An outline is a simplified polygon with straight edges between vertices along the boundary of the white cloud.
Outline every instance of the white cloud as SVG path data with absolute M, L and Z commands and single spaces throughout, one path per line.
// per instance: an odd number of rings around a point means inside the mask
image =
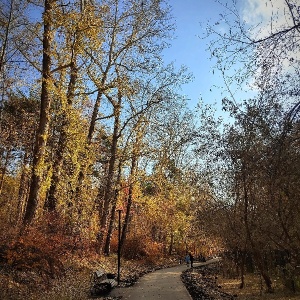
M 246 0 L 244 6 L 242 10 L 242 16 L 245 23 L 253 27 L 251 33 L 252 35 L 261 38 L 269 35 L 275 32 L 284 28 L 290 27 L 292 25 L 292 21 L 286 2 L 283 0 Z
M 248 35 L 252 38 L 256 40 L 265 38 L 279 31 L 293 27 L 294 25 L 291 13 L 285 0 L 240 0 L 243 4 L 242 13 L 243 20 L 249 27 Z M 272 61 L 276 56 L 276 60 L 274 64 L 269 70 L 272 81 L 272 74 L 282 75 L 289 75 L 296 78 L 300 62 L 300 52 L 298 47 L 300 38 L 300 35 L 296 30 L 293 34 L 287 35 L 274 40 L 274 42 L 258 44 L 257 53 L 258 60 L 262 62 L 269 57 Z M 250 81 L 249 85 L 254 91 L 256 88 L 256 78 L 259 78 L 261 70 L 259 68 Z M 292 6 L 294 16 L 299 18 L 300 16 L 297 10 L 297 4 L 299 7 L 299 0 L 289 0 L 290 4 L 295 4 Z M 290 88 L 289 82 L 287 82 L 287 88 Z

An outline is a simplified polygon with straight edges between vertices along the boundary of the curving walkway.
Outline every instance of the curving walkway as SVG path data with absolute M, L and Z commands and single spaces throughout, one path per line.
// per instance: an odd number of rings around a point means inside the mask
M 168 300 L 190 300 L 192 299 L 180 278 L 181 273 L 188 267 L 184 264 L 178 266 L 170 268 L 159 270 L 145 275 L 138 280 L 138 282 L 131 287 L 125 288 L 115 288 L 110 294 L 110 296 L 115 297 L 123 297 L 120 299 L 141 300 L 139 299 L 155 300 L 159 299 Z

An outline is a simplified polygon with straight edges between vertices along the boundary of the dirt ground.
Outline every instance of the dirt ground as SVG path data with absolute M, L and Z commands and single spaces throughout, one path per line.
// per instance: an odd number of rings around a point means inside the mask
M 266 293 L 264 285 L 261 278 L 258 274 L 249 274 L 245 276 L 245 287 L 242 289 L 239 288 L 241 280 L 237 279 L 224 278 L 222 275 L 221 269 L 219 264 L 211 264 L 206 266 L 198 267 L 188 270 L 182 274 L 182 279 L 194 300 L 200 300 L 204 299 L 215 300 L 261 300 L 293 300 L 300 299 L 300 292 L 295 293 L 286 289 L 281 282 L 279 278 L 273 280 L 274 293 Z
M 26 273 L 6 270 L 0 267 L 0 299 L 9 300 L 29 299 L 32 300 L 39 299 L 50 300 L 73 299 L 90 299 L 89 291 L 91 286 L 91 270 L 95 269 L 102 268 L 110 272 L 115 272 L 116 261 L 116 257 L 113 256 L 108 258 L 104 258 L 93 265 L 89 262 L 81 261 L 80 266 L 75 267 L 72 263 L 66 270 L 65 275 L 46 284 L 40 276 L 31 272 Z M 189 269 L 182 274 L 182 279 L 194 300 L 272 300 L 300 300 L 300 293 L 293 293 L 285 290 L 279 279 L 275 281 L 273 278 L 274 293 L 270 294 L 265 293 L 263 285 L 259 276 L 251 274 L 245 277 L 245 289 L 239 289 L 240 279 L 234 279 L 222 278 L 219 264 L 213 264 L 197 268 Z M 158 268 L 163 268 L 172 265 L 172 261 L 168 262 L 164 261 L 164 265 L 149 267 L 149 264 L 132 262 L 122 262 L 121 280 L 123 285 L 132 285 L 141 276 Z M 113 299 L 107 296 L 107 299 Z
M 294 293 L 284 288 L 279 279 L 273 281 L 274 293 L 266 293 L 265 290 L 264 285 L 259 275 L 255 274 L 249 274 L 245 276 L 245 288 L 239 290 L 240 280 L 236 279 L 227 279 L 219 276 L 217 281 L 218 285 L 222 286 L 223 291 L 233 295 L 238 295 L 237 299 L 242 300 L 274 300 L 283 300 L 300 299 L 300 292 Z

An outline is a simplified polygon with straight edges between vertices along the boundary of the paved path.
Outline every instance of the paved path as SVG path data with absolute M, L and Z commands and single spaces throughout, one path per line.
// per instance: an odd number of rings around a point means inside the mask
M 188 267 L 184 264 L 178 266 L 170 268 L 159 270 L 145 275 L 140 278 L 136 284 L 131 287 L 125 288 L 115 288 L 109 295 L 115 297 L 122 296 L 122 300 L 130 299 L 131 300 L 139 300 L 143 299 L 152 300 L 156 300 L 160 299 L 167 300 L 190 300 L 192 299 L 187 290 L 183 284 L 180 278 L 181 273 Z

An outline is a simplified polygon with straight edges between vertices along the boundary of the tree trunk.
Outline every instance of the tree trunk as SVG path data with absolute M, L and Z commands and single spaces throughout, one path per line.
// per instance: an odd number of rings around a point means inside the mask
M 119 191 L 116 188 L 115 193 L 114 199 L 111 210 L 110 219 L 109 225 L 106 238 L 104 250 L 104 254 L 108 256 L 110 253 L 110 249 L 111 239 L 113 231 L 115 218 L 116 213 L 116 209 L 117 199 Z
M 128 199 L 126 208 L 126 212 L 123 226 L 122 231 L 121 239 L 120 244 L 120 248 L 121 246 L 121 249 L 125 242 L 128 228 L 130 220 L 131 209 L 133 201 L 133 189 L 134 185 L 133 178 L 135 174 L 137 162 L 137 158 L 135 153 L 133 153 L 132 156 L 131 168 L 130 173 L 130 178 L 128 195 Z
M 243 289 L 245 284 L 244 280 L 245 270 L 245 265 L 246 251 L 244 251 L 246 250 L 242 251 L 241 255 L 240 268 L 241 273 L 240 278 L 241 276 L 241 282 L 239 286 L 240 289 Z
M 272 282 L 264 267 L 263 260 L 262 256 L 260 252 L 257 248 L 252 238 L 251 230 L 249 224 L 248 216 L 249 212 L 248 209 L 249 203 L 249 199 L 247 186 L 246 173 L 245 166 L 243 166 L 242 174 L 243 178 L 244 200 L 244 220 L 246 233 L 246 237 L 247 237 L 250 243 L 258 269 L 259 269 L 262 276 L 265 282 L 267 288 L 267 292 L 273 292 L 272 283 Z
M 27 151 L 24 155 L 23 162 L 22 171 L 20 181 L 18 196 L 18 208 L 17 206 L 18 214 L 18 225 L 20 225 L 23 219 L 24 212 L 24 208 L 26 204 L 28 188 L 28 178 L 29 176 L 27 168 L 26 170 L 26 166 L 28 159 Z
M 4 40 L 2 36 L 2 44 L 0 58 L 0 74 L 3 70 L 3 68 L 5 61 L 5 56 L 7 48 L 9 32 L 13 16 L 13 10 L 14 0 L 11 0 L 10 2 L 10 6 L 9 15 L 7 19 L 7 22 L 2 22 L 7 26 L 5 27 Z
M 110 253 L 110 247 L 111 239 L 113 231 L 114 224 L 115 220 L 115 216 L 117 201 L 118 199 L 119 189 L 115 189 L 115 192 L 111 210 L 110 220 L 107 234 L 106 239 L 104 251 L 105 255 L 109 255 Z M 121 175 L 121 162 L 119 162 L 118 175 L 117 181 L 116 184 L 118 186 L 120 185 Z
M 101 91 L 98 91 L 97 97 L 95 103 L 90 124 L 86 143 L 86 147 L 89 148 L 92 142 L 93 135 L 95 131 L 96 122 L 99 109 L 101 101 L 102 93 Z M 86 164 L 82 164 L 78 177 L 76 187 L 75 193 L 74 197 L 80 200 L 82 196 L 81 197 L 82 192 L 83 184 L 86 172 L 86 171 L 88 167 Z
M 88 134 L 87 140 L 87 144 L 90 145 L 92 141 L 93 135 L 95 131 L 96 122 L 100 105 L 101 103 L 102 92 L 100 91 L 98 91 L 97 96 L 94 107 L 90 124 Z
M 40 117 L 38 130 L 36 135 L 36 139 L 34 148 L 33 157 L 32 174 L 28 200 L 25 212 L 23 223 L 24 226 L 29 225 L 33 220 L 38 206 L 39 196 L 42 181 L 43 171 L 43 163 L 48 137 L 50 118 L 50 106 L 51 102 L 50 87 L 52 85 L 51 68 L 51 44 L 52 40 L 51 23 L 51 14 L 52 6 L 57 0 L 45 0 L 44 21 L 43 46 L 42 78 L 41 100 L 40 109 Z
M 172 230 L 171 234 L 171 238 L 169 248 L 168 254 L 171 255 L 172 255 L 173 248 L 174 242 L 174 234 Z
M 70 79 L 67 96 L 67 105 L 65 109 L 62 117 L 63 121 L 61 128 L 60 136 L 57 148 L 55 155 L 55 158 L 53 166 L 53 171 L 51 181 L 51 183 L 47 197 L 44 207 L 50 212 L 56 211 L 57 203 L 56 194 L 57 188 L 60 178 L 61 169 L 63 164 L 63 155 L 67 146 L 68 137 L 67 136 L 67 129 L 69 125 L 69 121 L 68 112 L 72 107 L 74 96 L 75 86 L 78 75 L 78 69 L 76 66 L 75 62 L 71 62 L 71 74 Z
M 103 95 L 104 91 L 108 89 L 106 85 L 107 78 L 112 65 L 113 65 L 113 52 L 115 41 L 115 28 L 114 31 L 110 47 L 108 63 L 104 69 L 104 72 L 102 73 L 102 77 L 96 100 L 94 106 L 92 115 L 89 127 L 87 139 L 87 147 L 91 146 L 93 136 L 95 131 L 96 123 L 99 110 L 101 102 L 101 98 Z M 84 165 L 83 165 L 80 172 L 77 184 L 76 190 L 75 197 L 79 199 L 81 198 L 82 186 L 86 172 L 86 170 L 88 166 Z
M 103 244 L 104 237 L 107 229 L 107 222 L 109 215 L 109 207 L 112 196 L 112 192 L 114 177 L 115 166 L 116 160 L 117 150 L 117 146 L 119 135 L 120 117 L 120 113 L 121 95 L 119 98 L 118 104 L 114 106 L 114 115 L 115 119 L 114 124 L 114 128 L 111 147 L 108 171 L 105 190 L 104 192 L 103 205 L 101 211 L 101 215 L 99 215 L 100 221 L 100 231 L 97 239 L 98 243 L 97 247 L 98 247 L 97 251 L 101 252 Z
M 5 175 L 7 170 L 8 163 L 11 150 L 10 149 L 6 152 L 4 164 L 2 168 L 1 169 L 0 187 L 0 195 L 1 195 L 3 187 Z

